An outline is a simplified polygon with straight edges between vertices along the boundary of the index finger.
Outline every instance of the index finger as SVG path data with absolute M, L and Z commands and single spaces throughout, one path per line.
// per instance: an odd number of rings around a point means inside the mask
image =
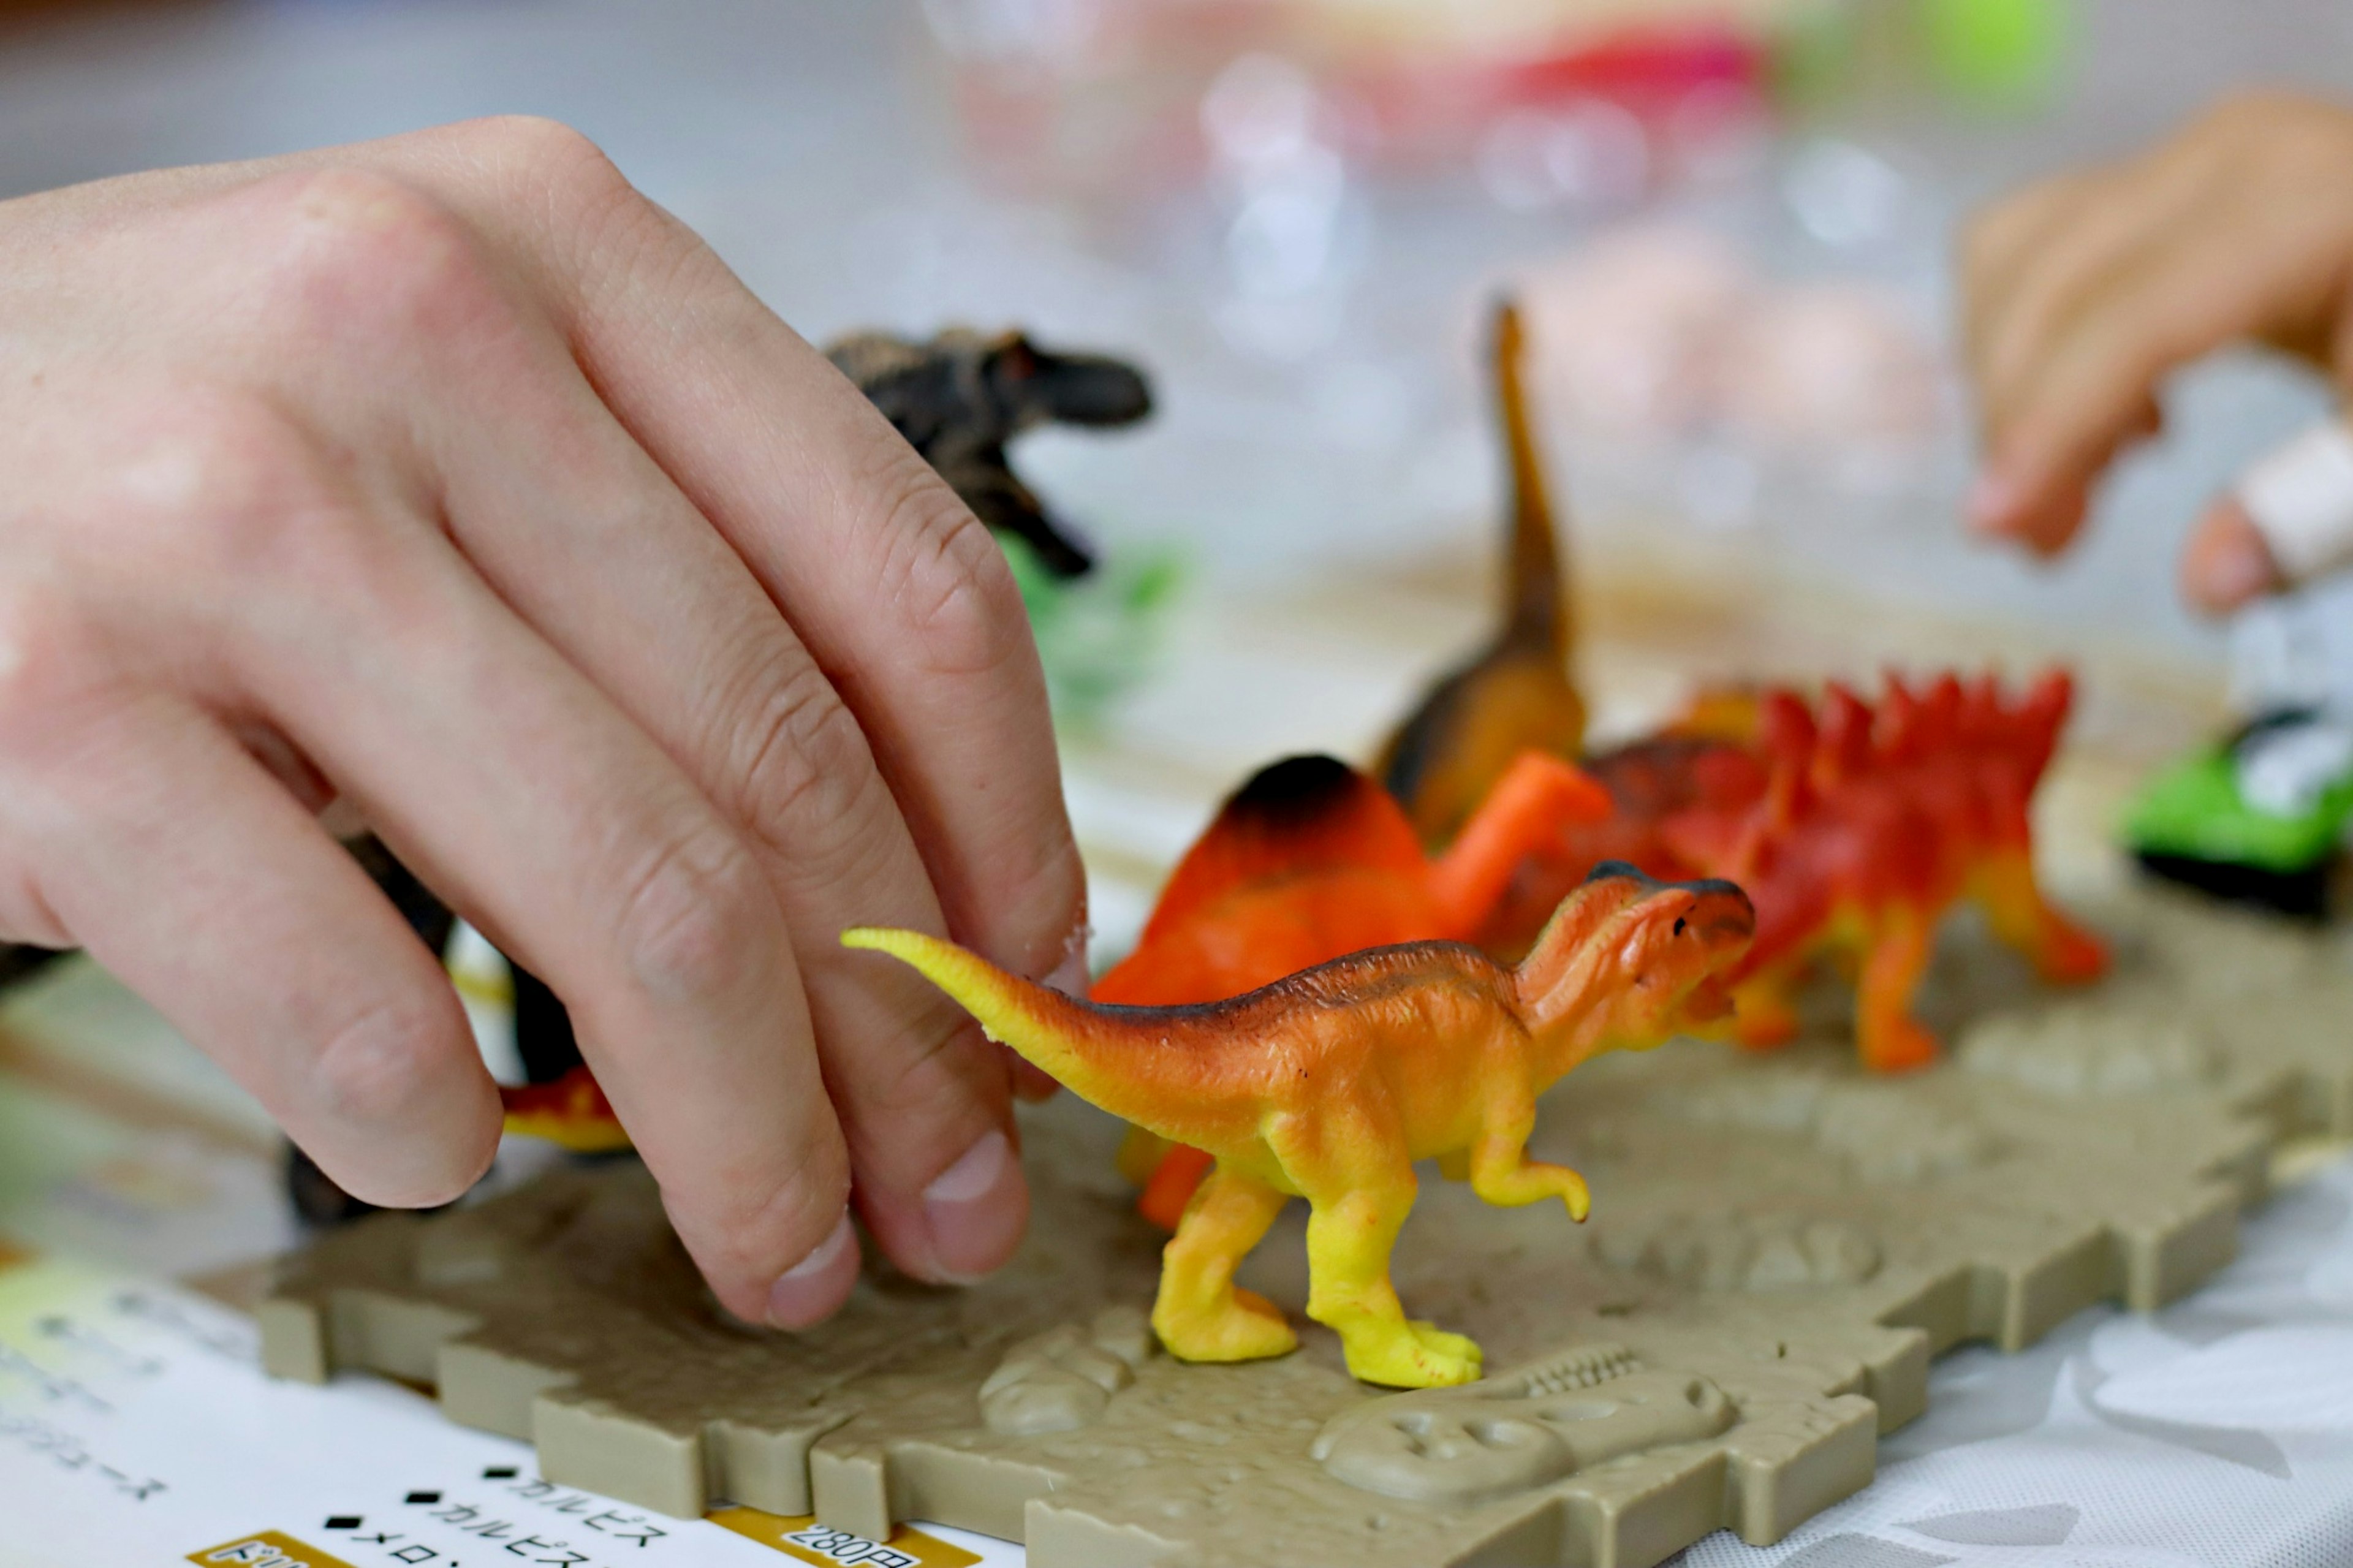
M 1084 878 L 1065 811 L 1043 677 L 1016 584 L 987 531 L 838 371 L 754 296 L 695 236 L 636 194 L 592 145 L 560 126 L 491 143 L 491 233 L 514 227 L 497 214 L 557 208 L 577 220 L 548 228 L 533 254 L 553 280 L 559 317 L 607 405 L 748 563 L 856 716 L 922 852 L 952 932 L 1008 968 L 1074 989 L 1084 982 Z

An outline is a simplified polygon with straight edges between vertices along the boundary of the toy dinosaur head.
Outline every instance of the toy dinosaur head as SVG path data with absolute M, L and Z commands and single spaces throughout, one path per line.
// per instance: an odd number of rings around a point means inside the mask
M 1579 1042 L 1578 1058 L 1609 1048 L 1648 1048 L 1685 1028 L 1720 1018 L 1729 1011 L 1727 974 L 1746 952 L 1756 931 L 1755 911 L 1745 891 L 1724 880 L 1660 881 L 1622 862 L 1603 862 L 1560 906 L 1514 976 L 1528 1026 L 1538 1034 L 1566 1029 Z

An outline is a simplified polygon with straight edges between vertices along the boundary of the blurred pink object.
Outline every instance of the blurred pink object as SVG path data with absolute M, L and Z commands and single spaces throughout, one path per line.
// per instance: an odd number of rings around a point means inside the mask
M 1898 297 L 1868 281 L 1840 279 L 1777 289 L 1757 295 L 1733 325 L 1717 363 L 1717 386 L 1724 416 L 1740 433 L 1759 446 L 1821 449 L 1850 447 L 1900 450 L 1919 447 L 1933 437 L 1938 426 L 1942 382 L 1938 353 Z
M 1571 424 L 1611 434 L 1670 437 L 1708 416 L 1714 404 L 1714 357 L 1753 288 L 1748 271 L 1731 247 L 1700 231 L 1651 226 L 1617 232 L 1565 261 L 1529 274 L 1523 281 L 1524 305 L 1539 357 L 1536 375 L 1543 405 Z
M 1852 278 L 1779 285 L 1759 278 L 1732 244 L 1700 230 L 1650 224 L 1620 230 L 1525 278 L 1523 288 L 1546 405 L 1567 426 L 1595 435 L 1662 442 L 1726 433 L 1758 457 L 1780 453 L 1805 458 L 1905 458 L 1923 449 L 1936 437 L 1944 412 L 1945 374 L 1936 344 L 1898 297 L 1874 282 Z

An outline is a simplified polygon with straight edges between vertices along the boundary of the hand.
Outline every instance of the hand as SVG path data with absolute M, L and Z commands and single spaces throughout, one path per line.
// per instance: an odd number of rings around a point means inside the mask
M 2084 521 L 2091 485 L 2124 445 L 2159 427 L 2156 386 L 2170 369 L 2233 340 L 2254 339 L 2297 354 L 2353 385 L 2353 110 L 2295 96 L 2259 95 L 2228 100 L 2150 153 L 2116 165 L 2064 174 L 2031 187 L 1978 216 L 1966 235 L 1963 261 L 1968 360 L 1977 385 L 1989 457 L 1970 509 L 1973 525 L 2050 556 L 2066 549 Z M 2225 500 L 2204 519 L 2182 562 L 2184 593 L 2215 613 L 2280 585 L 2279 573 L 2239 504 Z
M 338 1184 L 379 1205 L 427 1205 L 461 1194 L 488 1164 L 500 1109 L 447 977 L 316 818 L 341 800 L 465 916 L 554 986 L 573 1009 L 585 1052 L 660 1184 L 678 1231 L 725 1306 L 744 1319 L 797 1327 L 838 1307 L 858 1268 L 848 1201 L 902 1268 L 932 1280 L 979 1275 L 1010 1255 L 1027 1216 L 1002 1058 L 920 977 L 837 947 L 845 925 L 899 922 L 959 937 L 1027 974 L 1082 981 L 1082 878 L 1063 810 L 1041 675 L 1013 583 L 987 532 L 841 377 L 579 135 L 549 122 L 501 119 L 269 162 L 141 175 L 0 204 L 0 934 L 90 951 L 248 1086 Z

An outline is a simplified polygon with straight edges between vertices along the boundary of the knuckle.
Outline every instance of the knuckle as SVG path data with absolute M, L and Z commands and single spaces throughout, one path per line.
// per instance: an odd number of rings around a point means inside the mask
M 556 195 L 599 195 L 630 188 L 617 166 L 590 136 L 564 121 L 545 116 L 518 113 L 492 116 L 472 122 L 463 129 L 501 162 L 530 172 Z
M 686 255 L 701 247 L 689 230 L 640 194 L 594 139 L 563 121 L 533 115 L 506 115 L 478 121 L 463 129 L 480 144 L 486 161 L 501 173 L 511 210 L 528 216 L 542 232 L 543 240 L 568 257 L 573 267 L 602 268 L 642 262 L 648 251 L 668 250 Z
M 672 1206 L 673 1219 L 698 1251 L 744 1278 L 770 1280 L 827 1238 L 850 1199 L 851 1175 L 847 1147 L 829 1126 L 810 1125 L 796 1139 L 787 1133 L 784 1147 L 763 1149 L 756 1168 L 741 1163 L 689 1176 L 681 1172 L 666 1179 L 682 1200 Z
M 950 1148 L 959 1150 L 981 1131 L 979 1111 L 1003 1093 L 1003 1073 L 987 1041 L 967 1014 L 944 998 L 925 997 L 917 1014 L 906 1019 L 892 1055 L 874 1063 L 875 1070 L 860 1081 L 856 1121 L 846 1131 L 877 1163 L 892 1163 L 907 1153 L 919 1152 L 923 1140 L 910 1138 L 910 1132 L 940 1129 L 950 1135 Z
M 881 782 L 869 743 L 856 719 L 813 663 L 795 658 L 787 668 L 763 670 L 757 693 L 732 707 L 725 721 L 736 753 L 730 765 L 732 808 L 765 845 L 807 868 L 837 869 L 868 852 L 871 824 L 888 817 L 877 805 Z
M 0 749 L 21 758 L 28 750 L 32 734 L 69 694 L 81 686 L 97 662 L 93 639 L 78 608 L 63 596 L 22 579 L 0 581 Z
M 624 893 L 617 933 L 622 951 L 641 985 L 664 997 L 704 997 L 733 990 L 781 944 L 780 918 L 772 892 L 752 858 L 733 835 L 715 824 L 670 837 L 649 859 Z
M 774 675 L 732 721 L 735 755 L 730 767 L 733 812 L 769 849 L 789 857 L 803 872 L 841 877 L 875 852 L 875 827 L 891 818 L 881 795 L 882 780 L 860 722 L 814 664 L 796 660 L 796 668 Z
M 457 215 L 420 190 L 374 172 L 339 166 L 284 178 L 276 192 L 278 229 L 276 287 L 269 291 L 269 312 L 313 344 L 321 337 L 345 341 L 356 333 L 459 333 L 476 324 L 499 296 L 468 226 Z
M 329 552 L 344 551 L 356 536 L 357 518 L 309 437 L 264 397 L 233 389 L 191 386 L 140 423 L 131 435 L 132 450 L 117 481 L 124 506 L 113 526 L 146 530 L 148 547 L 161 543 L 185 568 L 210 581 L 240 584 L 281 577 L 290 571 L 316 574 Z
M 886 523 L 885 585 L 913 635 L 913 654 L 928 670 L 940 675 L 965 676 L 991 674 L 1028 656 L 1031 646 L 1028 620 L 1011 570 L 987 528 L 944 481 L 910 451 L 899 472 L 886 477 L 887 492 L 893 496 Z
M 809 1237 L 811 1245 L 823 1241 L 848 1198 L 850 1181 L 847 1152 L 838 1147 L 822 1156 L 813 1150 L 766 1185 L 757 1183 L 734 1184 L 713 1199 L 722 1219 L 735 1234 L 787 1250 L 799 1237 Z

